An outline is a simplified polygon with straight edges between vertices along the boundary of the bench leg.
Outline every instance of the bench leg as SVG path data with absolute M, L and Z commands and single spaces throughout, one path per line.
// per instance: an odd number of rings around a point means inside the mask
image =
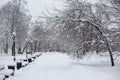
M 4 79 L 9 78 L 9 75 L 5 75 L 3 80 L 6 80 Z
M 12 71 L 14 72 L 10 75 L 13 76 L 14 76 L 15 71 Z

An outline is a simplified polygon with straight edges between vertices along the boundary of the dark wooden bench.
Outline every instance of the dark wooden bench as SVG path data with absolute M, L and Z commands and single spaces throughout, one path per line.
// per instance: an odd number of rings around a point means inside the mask
M 28 62 L 30 63 L 34 60 L 32 58 L 28 58 Z
M 36 59 L 36 56 L 31 57 L 34 59 Z
M 22 68 L 22 61 L 18 61 L 17 63 L 16 61 L 16 67 L 19 71 L 20 68 Z
M 23 63 L 22 61 L 22 67 L 24 67 L 28 65 L 28 62 L 24 61 Z
M 13 75 L 14 75 L 15 71 L 15 65 L 8 65 L 8 69 L 11 70 L 12 70 L 14 71 L 10 74 Z
M 24 67 L 28 65 L 28 59 L 21 59 L 20 62 L 17 62 L 18 66 L 17 68 L 22 67 Z

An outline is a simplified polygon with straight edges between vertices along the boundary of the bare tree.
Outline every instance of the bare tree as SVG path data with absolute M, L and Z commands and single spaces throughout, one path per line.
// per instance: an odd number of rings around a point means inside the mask
M 106 46 L 109 52 L 111 63 L 112 66 L 114 66 L 114 61 L 112 52 L 111 45 L 109 38 L 107 37 L 106 30 L 106 26 L 107 26 L 104 22 L 107 22 L 105 21 L 104 21 L 104 17 L 103 17 L 104 15 L 107 16 L 104 14 L 100 14 L 102 13 L 106 11 L 102 8 L 100 9 L 103 9 L 102 12 L 101 12 L 96 13 L 96 12 L 97 11 L 101 11 L 99 10 L 93 11 L 93 5 L 89 3 L 77 0 L 68 0 L 66 1 L 67 5 L 67 8 L 62 12 L 60 13 L 62 14 L 57 17 L 55 17 L 55 21 L 58 21 L 59 24 L 65 24 L 63 25 L 65 32 L 66 30 L 69 35 L 68 37 L 69 37 L 76 39 L 81 37 L 81 39 L 79 39 L 80 43 L 79 43 L 80 54 L 78 55 L 84 55 L 85 53 L 86 42 L 87 43 L 91 41 L 88 41 L 88 36 L 89 36 L 91 32 L 90 31 L 90 27 L 91 27 L 95 28 L 99 35 L 100 34 L 104 40 Z M 79 34 L 79 37 L 75 35 L 78 34 Z M 78 30 L 80 29 L 80 34 Z M 99 14 L 97 13 L 101 13 Z M 77 27 L 77 31 L 76 29 Z
M 32 18 L 28 15 L 27 15 L 25 6 L 26 4 L 27 3 L 23 0 L 10 0 L 12 1 L 8 1 L 7 4 L 4 5 L 1 9 L 1 14 L 0 14 L 3 19 L 2 20 L 5 24 L 2 26 L 1 26 L 3 33 L 5 33 L 7 36 L 5 39 L 7 40 L 6 43 L 9 42 L 11 43 L 12 42 L 12 39 L 14 39 L 13 41 L 16 42 L 16 48 L 15 45 L 11 47 L 15 47 L 11 49 L 14 49 L 14 51 L 12 50 L 14 52 L 13 55 L 15 52 L 15 48 L 18 49 L 18 53 L 21 52 L 21 48 L 24 44 L 25 40 L 27 36 L 27 33 L 29 28 L 30 18 Z M 12 36 L 15 38 L 12 38 L 10 37 Z M 6 39 L 7 37 L 9 38 L 7 39 Z M 8 44 L 11 45 L 13 44 Z M 13 34 L 14 32 L 14 36 Z

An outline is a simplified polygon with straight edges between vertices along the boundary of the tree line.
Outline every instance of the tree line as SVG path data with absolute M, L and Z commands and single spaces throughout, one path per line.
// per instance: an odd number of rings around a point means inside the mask
M 112 67 L 113 65 L 114 67 L 114 56 L 113 52 L 119 52 L 120 43 L 119 38 L 120 40 L 120 26 L 120 4 L 119 0 L 101 0 L 95 3 L 89 2 L 90 1 L 78 0 L 64 0 L 64 2 L 65 6 L 64 6 L 63 10 L 54 10 L 57 12 L 50 16 L 41 16 L 38 18 L 45 18 L 46 20 L 45 22 L 39 21 L 38 20 L 39 25 L 35 26 L 36 28 L 32 31 L 36 34 L 32 34 L 37 38 L 39 43 L 42 45 L 38 46 L 43 50 L 47 49 L 47 51 L 53 51 L 66 52 L 71 54 L 77 57 L 78 58 L 83 58 L 86 54 L 87 56 L 87 52 L 93 52 L 95 51 L 98 55 L 100 51 L 101 52 L 106 52 L 108 51 Z M 42 30 L 44 32 L 41 35 Z M 41 25 L 41 24 L 45 26 L 44 27 L 42 26 Z M 116 55 L 119 56 L 119 54 Z M 39 35 L 39 39 L 38 37 Z
M 88 54 L 90 52 L 95 52 L 98 54 L 101 52 L 106 52 L 110 53 L 108 54 L 110 58 L 111 64 L 113 66 L 115 65 L 114 60 L 115 57 L 119 55 L 118 53 L 114 56 L 113 52 L 118 52 L 120 51 L 120 26 L 120 4 L 119 0 L 101 0 L 95 3 L 87 1 L 81 0 L 64 0 L 64 6 L 63 10 L 55 9 L 55 13 L 52 14 L 48 16 L 39 16 L 39 19 L 34 22 L 31 22 L 31 17 L 27 12 L 26 5 L 26 1 L 24 0 L 12 0 L 0 8 L 0 32 L 1 32 L 0 36 L 1 50 L 4 50 L 5 53 L 8 53 L 8 50 L 12 48 L 13 54 L 16 52 L 17 53 L 23 53 L 27 47 L 28 51 L 41 52 L 53 51 L 69 53 L 69 55 L 73 55 L 77 58 L 82 58 Z
M 30 23 L 31 17 L 32 16 L 28 15 L 26 6 L 27 2 L 24 0 L 11 0 L 9 1 L 5 4 L 6 5 L 1 6 L 0 11 L 0 34 L 1 32 L 0 36 L 0 40 L 1 52 L 8 53 L 11 49 L 12 51 L 12 55 L 13 55 L 18 52 L 19 53 L 23 52 L 22 51 L 22 49 L 21 49 L 24 45 L 25 44 L 25 40 L 28 36 L 29 25 Z M 17 50 L 17 52 L 14 51 Z

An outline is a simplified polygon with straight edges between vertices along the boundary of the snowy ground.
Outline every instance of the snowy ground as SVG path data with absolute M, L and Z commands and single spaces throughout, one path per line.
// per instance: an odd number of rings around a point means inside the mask
M 47 52 L 49 53 L 43 53 L 43 55 L 36 59 L 36 60 L 26 67 L 19 70 L 15 72 L 15 76 L 9 78 L 6 80 L 120 80 L 119 77 L 120 79 L 120 68 L 119 66 L 113 67 L 112 67 L 109 65 L 100 66 L 101 64 L 102 63 L 98 64 L 93 64 L 95 63 L 91 64 L 85 63 L 85 64 L 80 61 L 79 62 L 72 59 L 68 56 L 65 54 L 55 52 L 57 53 L 51 53 Z

